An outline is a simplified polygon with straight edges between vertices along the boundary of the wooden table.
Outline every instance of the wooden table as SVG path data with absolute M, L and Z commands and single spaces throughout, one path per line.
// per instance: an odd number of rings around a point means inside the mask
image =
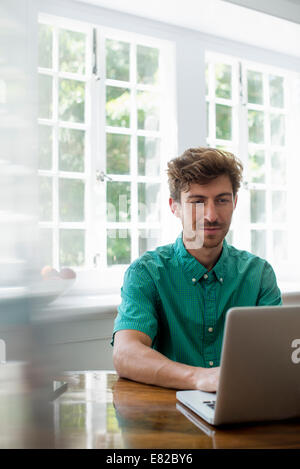
M 67 373 L 68 390 L 53 402 L 55 442 L 55 446 L 59 448 L 136 449 L 144 448 L 186 449 L 214 448 L 231 449 L 300 448 L 300 418 L 295 420 L 257 424 L 245 424 L 223 428 L 212 427 L 176 401 L 175 391 L 142 384 L 119 378 L 115 373 L 102 371 L 79 372 Z

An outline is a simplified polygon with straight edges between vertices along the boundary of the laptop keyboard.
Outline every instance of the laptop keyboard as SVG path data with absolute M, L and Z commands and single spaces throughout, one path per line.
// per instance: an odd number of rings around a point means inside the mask
M 216 401 L 212 400 L 213 401 L 203 401 L 204 405 L 205 403 L 206 405 L 214 410 L 215 409 L 215 405 Z

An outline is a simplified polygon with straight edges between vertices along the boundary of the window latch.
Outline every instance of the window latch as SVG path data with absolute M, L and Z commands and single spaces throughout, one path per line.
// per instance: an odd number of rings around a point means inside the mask
M 96 181 L 99 182 L 104 182 L 106 180 L 112 181 L 112 178 L 105 174 L 103 171 L 97 170 L 96 173 Z

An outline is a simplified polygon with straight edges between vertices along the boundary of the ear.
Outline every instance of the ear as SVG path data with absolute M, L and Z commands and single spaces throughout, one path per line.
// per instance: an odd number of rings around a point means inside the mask
M 181 207 L 180 203 L 175 201 L 174 199 L 170 197 L 169 200 L 169 205 L 172 212 L 176 217 L 180 218 L 181 216 Z
M 236 194 L 234 201 L 234 210 L 236 207 L 237 202 L 238 198 L 238 195 Z

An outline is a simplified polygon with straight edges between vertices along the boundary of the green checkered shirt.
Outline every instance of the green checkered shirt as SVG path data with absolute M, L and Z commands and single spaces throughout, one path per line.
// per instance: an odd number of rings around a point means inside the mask
M 160 247 L 153 251 L 149 251 L 133 262 L 126 272 L 122 289 L 122 302 L 118 309 L 113 332 L 124 329 L 133 329 L 146 333 L 152 340 L 152 347 L 172 360 L 194 366 L 208 367 L 219 366 L 226 312 L 233 306 L 256 306 L 281 304 L 281 293 L 277 285 L 275 273 L 268 262 L 246 251 L 238 250 L 224 241 L 221 256 L 210 272 L 190 254 L 186 251 L 180 234 L 175 243 Z

